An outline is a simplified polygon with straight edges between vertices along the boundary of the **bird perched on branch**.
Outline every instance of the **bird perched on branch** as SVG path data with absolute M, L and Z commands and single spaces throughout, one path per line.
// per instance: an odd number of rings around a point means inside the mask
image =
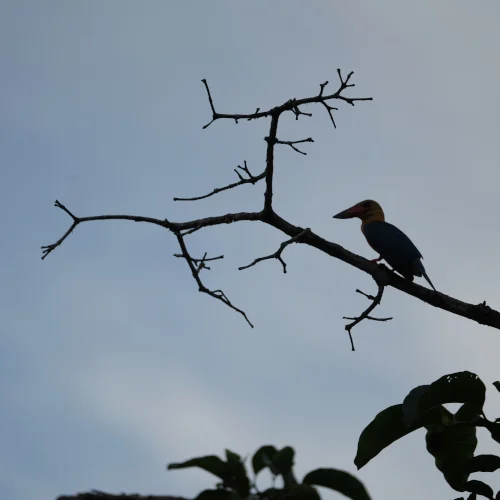
M 421 277 L 423 276 L 433 289 L 437 291 L 426 273 L 421 260 L 423 258 L 419 251 L 412 242 L 400 229 L 385 221 L 384 213 L 381 207 L 375 200 L 365 200 L 335 215 L 336 219 L 360 218 L 362 222 L 361 229 L 368 243 L 380 256 L 371 262 L 377 262 L 383 259 L 396 271 L 408 280 L 413 282 L 414 276 Z

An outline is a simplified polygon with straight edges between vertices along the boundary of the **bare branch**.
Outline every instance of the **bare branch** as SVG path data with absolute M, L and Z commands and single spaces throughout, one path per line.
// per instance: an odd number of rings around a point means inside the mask
M 385 322 L 393 319 L 393 317 L 377 318 L 378 317 L 368 316 L 364 319 L 366 319 L 374 321 Z M 343 317 L 343 319 L 352 320 L 358 319 L 355 317 Z
M 352 318 L 344 317 L 344 319 L 353 319 L 352 323 L 346 324 L 345 328 L 349 335 L 351 344 L 352 351 L 355 351 L 354 345 L 351 332 L 352 328 L 358 324 L 365 319 L 374 319 L 369 317 L 369 315 L 381 301 L 385 287 L 383 285 L 379 285 L 377 296 L 373 297 L 368 295 L 363 292 L 358 291 L 367 297 L 372 298 L 372 303 L 368 307 L 360 316 Z M 386 318 L 384 319 L 378 319 L 378 321 L 387 321 L 393 318 Z
M 285 248 L 292 243 L 297 242 L 305 235 L 311 230 L 308 227 L 301 232 L 295 236 L 288 240 L 280 244 L 280 246 L 278 250 L 272 254 L 263 257 L 257 258 L 251 263 L 245 266 L 240 267 L 237 269 L 242 270 L 247 269 L 262 261 L 275 258 L 280 261 L 283 267 L 283 272 L 286 273 L 286 264 L 282 258 L 281 255 Z
M 191 258 L 191 261 L 196 264 L 198 264 L 197 270 L 199 274 L 201 269 L 203 269 L 210 270 L 211 268 L 205 264 L 208 261 L 212 261 L 222 259 L 224 258 L 224 255 L 216 256 L 218 257 L 207 258 L 205 253 L 204 257 L 201 259 Z M 174 257 L 180 258 L 184 258 L 186 257 L 182 254 L 174 254 Z
M 270 115 L 270 111 L 263 112 L 259 112 L 259 108 L 257 108 L 256 112 L 252 114 L 224 114 L 216 112 L 210 90 L 206 79 L 201 79 L 206 89 L 208 97 L 212 112 L 212 120 L 202 127 L 205 129 L 215 121 L 218 119 L 233 119 L 237 124 L 239 119 L 245 119 L 249 120 L 266 117 Z
M 245 312 L 233 305 L 222 290 L 215 290 L 213 291 L 207 288 L 202 282 L 199 276 L 199 273 L 203 267 L 204 263 L 204 259 L 203 258 L 197 268 L 187 249 L 182 235 L 177 231 L 176 236 L 180 246 L 182 254 L 187 262 L 193 276 L 199 287 L 199 291 L 207 294 L 221 301 L 229 307 L 241 314 L 252 328 L 254 327 L 248 318 Z
M 278 123 L 280 114 L 274 114 L 272 116 L 269 135 L 267 139 L 266 164 L 265 176 L 266 182 L 266 190 L 264 196 L 264 212 L 271 213 L 272 211 L 273 184 L 274 164 L 274 148 L 276 139 Z
M 496 329 L 500 329 L 500 312 L 489 307 L 485 301 L 476 305 L 464 302 L 440 292 L 436 292 L 403 278 L 392 272 L 383 265 L 378 265 L 345 249 L 341 246 L 325 239 L 311 231 L 301 237 L 300 242 L 309 245 L 370 275 L 379 283 L 384 283 L 416 298 L 431 305 Z M 267 213 L 261 212 L 250 212 L 232 213 L 183 222 L 172 222 L 165 220 L 132 215 L 105 215 L 77 218 L 67 210 L 63 210 L 69 215 L 76 218 L 70 228 L 56 243 L 42 247 L 45 257 L 64 241 L 76 225 L 84 222 L 108 220 L 124 220 L 151 223 L 169 230 L 182 231 L 181 236 L 185 236 L 187 232 L 192 232 L 208 227 L 242 221 L 261 221 L 276 228 L 291 238 L 300 234 L 304 230 L 288 222 L 273 211 Z M 58 201 L 55 206 L 62 209 L 61 205 Z
M 56 248 L 62 244 L 65 240 L 73 231 L 80 222 L 80 220 L 75 216 L 63 205 L 62 205 L 57 199 L 53 205 L 65 211 L 73 220 L 73 223 L 63 236 L 58 240 L 54 243 L 49 245 L 43 246 L 40 248 L 43 250 L 41 259 L 43 260 Z
M 180 233 L 182 236 L 186 236 L 191 234 L 203 228 L 203 226 L 198 226 Z
M 296 144 L 308 142 L 314 142 L 314 141 L 310 136 L 309 138 L 301 140 L 293 141 L 286 141 L 276 140 L 275 142 L 276 144 L 280 144 L 289 145 L 292 149 L 301 154 L 306 155 L 307 155 L 307 153 L 300 150 L 296 147 L 294 145 Z
M 183 237 L 205 227 L 208 227 L 223 224 L 228 224 L 239 221 L 257 221 L 262 220 L 262 212 L 250 212 L 230 213 L 219 216 L 202 218 L 184 222 L 171 222 L 166 219 L 159 219 L 148 217 L 132 215 L 105 215 L 82 217 L 75 217 L 66 207 L 56 200 L 55 206 L 62 209 L 73 219 L 73 223 L 63 236 L 53 244 L 42 246 L 42 260 L 65 241 L 77 225 L 85 222 L 111 220 L 123 220 L 149 223 L 160 226 L 173 232 L 180 232 Z
M 191 259 L 194 263 L 203 262 L 201 261 L 205 262 L 217 260 L 225 258 L 224 257 L 224 255 L 220 255 L 220 256 L 210 258 L 206 258 L 204 257 L 201 259 L 192 258 L 191 256 Z M 185 258 L 185 256 L 181 254 L 173 254 L 174 257 L 181 258 Z
M 364 296 L 368 299 L 373 301 L 374 299 L 375 301 L 376 297 L 372 295 L 366 293 L 358 289 L 356 289 L 356 293 L 358 293 Z M 348 319 L 350 318 L 346 318 L 344 319 Z
M 247 167 L 238 166 L 235 170 L 239 178 L 238 182 L 215 190 L 207 195 L 191 199 L 200 199 L 245 183 L 255 183 L 265 177 L 266 184 L 263 211 L 232 213 L 182 222 L 173 222 L 163 219 L 130 215 L 103 215 L 87 217 L 77 217 L 58 201 L 54 205 L 68 214 L 73 222 L 61 238 L 51 245 L 43 246 L 42 260 L 64 242 L 78 224 L 85 222 L 108 220 L 124 220 L 151 223 L 174 233 L 181 248 L 182 256 L 187 262 L 200 290 L 221 301 L 244 316 L 248 323 L 252 326 L 245 313 L 233 305 L 221 290 L 208 290 L 201 281 L 199 275 L 202 269 L 207 269 L 207 262 L 223 256 L 207 258 L 206 254 L 200 259 L 194 259 L 189 255 L 184 241 L 184 237 L 203 228 L 243 221 L 260 221 L 273 227 L 287 235 L 290 239 L 281 244 L 277 252 L 268 256 L 255 259 L 253 263 L 239 269 L 245 269 L 263 260 L 275 258 L 281 262 L 285 273 L 286 265 L 282 258 L 283 249 L 293 242 L 307 244 L 372 276 L 379 289 L 379 293 L 374 297 L 357 290 L 373 302 L 360 316 L 352 318 L 353 323 L 346 325 L 352 342 L 351 329 L 362 320 L 387 321 L 391 318 L 374 318 L 370 313 L 380 302 L 385 286 L 391 286 L 431 305 L 496 329 L 500 329 L 500 312 L 493 309 L 484 302 L 476 305 L 464 302 L 439 292 L 434 291 L 402 278 L 382 265 L 378 265 L 350 252 L 334 242 L 330 242 L 309 230 L 296 226 L 279 216 L 273 208 L 274 149 L 276 144 L 286 144 L 303 154 L 295 145 L 302 142 L 314 142 L 311 138 L 298 141 L 278 141 L 277 136 L 279 119 L 283 112 L 293 112 L 297 119 L 300 114 L 308 116 L 312 114 L 302 112 L 301 107 L 310 104 L 320 104 L 327 109 L 332 122 L 335 125 L 332 111 L 337 110 L 328 103 L 332 100 L 342 100 L 352 105 L 357 101 L 369 101 L 373 98 L 345 97 L 342 92 L 355 85 L 351 83 L 352 71 L 344 79 L 340 70 L 336 70 L 340 80 L 340 86 L 335 92 L 325 95 L 327 82 L 321 83 L 319 93 L 311 97 L 289 100 L 279 106 L 261 112 L 259 107 L 252 114 L 223 114 L 216 111 L 211 93 L 206 80 L 202 80 L 206 90 L 212 114 L 212 121 L 203 128 L 218 119 L 249 120 L 271 117 L 266 150 L 266 169 L 258 176 L 253 176 Z
M 312 117 L 312 113 L 307 113 L 300 110 L 298 106 L 295 106 L 292 110 L 292 111 L 295 115 L 296 121 L 298 120 L 300 115 L 303 115 L 308 117 Z
M 327 101 L 334 99 L 341 100 L 354 106 L 356 101 L 367 101 L 374 100 L 370 97 L 366 98 L 350 97 L 343 96 L 342 92 L 350 87 L 354 87 L 354 84 L 348 83 L 354 72 L 349 73 L 344 81 L 342 77 L 340 69 L 337 70 L 340 81 L 340 85 L 336 92 L 328 95 L 324 95 L 324 90 L 329 81 L 320 85 L 320 93 L 312 97 L 297 99 L 291 99 L 280 105 L 265 111 L 261 111 L 258 107 L 255 113 L 249 114 L 224 114 L 216 112 L 211 94 L 206 79 L 202 80 L 207 92 L 208 97 L 212 113 L 212 120 L 203 127 L 205 129 L 212 123 L 219 119 L 233 119 L 237 124 L 240 119 L 252 120 L 276 115 L 280 116 L 283 112 L 290 111 L 294 113 L 297 120 L 300 114 L 311 116 L 313 114 L 300 111 L 300 106 L 316 103 L 321 103 L 325 105 Z M 329 113 L 332 120 L 331 111 L 336 108 L 329 107 Z M 272 139 L 272 134 L 269 135 Z
M 338 110 L 338 108 L 330 106 L 326 102 L 322 101 L 321 103 L 326 109 L 328 113 L 334 127 L 335 128 L 336 128 L 336 124 L 332 114 L 333 109 L 334 110 Z
M 349 84 L 348 86 L 348 83 L 354 72 L 352 71 L 348 74 L 346 79 L 344 81 L 341 74 L 341 71 L 338 67 L 337 71 L 339 78 L 341 82 L 342 87 L 345 88 L 350 87 L 354 87 L 355 85 L 353 84 Z
M 234 169 L 240 180 L 240 181 L 230 184 L 220 188 L 216 188 L 211 192 L 206 195 L 188 198 L 174 197 L 173 200 L 176 201 L 195 201 L 207 198 L 212 196 L 223 191 L 231 189 L 239 186 L 245 184 L 255 184 L 259 181 L 265 177 L 265 171 L 257 176 L 253 176 L 250 172 L 245 161 L 244 164 L 244 168 L 238 165 L 237 168 L 243 170 L 248 176 L 248 178 L 243 177 L 238 171 L 239 170 Z
M 320 94 L 319 92 L 318 97 L 322 97 L 323 95 L 324 89 L 329 82 L 327 81 L 323 82 L 325 83 L 320 84 Z

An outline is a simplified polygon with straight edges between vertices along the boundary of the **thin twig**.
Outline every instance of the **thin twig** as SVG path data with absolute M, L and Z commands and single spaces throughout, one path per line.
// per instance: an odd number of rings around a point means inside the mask
M 295 115 L 296 121 L 298 120 L 300 115 L 303 115 L 308 117 L 312 117 L 312 113 L 302 112 L 304 111 L 300 110 L 298 106 L 297 106 L 293 108 L 292 111 Z
M 221 301 L 229 307 L 241 314 L 252 328 L 255 327 L 248 318 L 245 312 L 232 304 L 222 290 L 215 290 L 213 291 L 207 288 L 202 282 L 199 276 L 199 273 L 202 267 L 203 259 L 200 265 L 196 267 L 187 249 L 182 235 L 177 232 L 176 235 L 182 254 L 187 262 L 191 271 L 193 277 L 197 283 L 200 292 L 205 293 Z
M 344 319 L 349 319 L 355 320 L 345 326 L 345 328 L 349 335 L 351 346 L 352 351 L 355 351 L 355 349 L 351 332 L 352 328 L 358 324 L 365 319 L 370 319 L 378 321 L 387 321 L 393 318 L 386 318 L 378 319 L 370 317 L 370 313 L 374 310 L 376 306 L 380 304 L 382 297 L 384 292 L 385 286 L 379 284 L 379 289 L 377 295 L 374 297 L 363 292 L 359 290 L 355 291 L 362 294 L 366 297 L 373 301 L 368 307 L 360 316 L 353 318 L 344 317 Z
M 364 296 L 368 299 L 373 301 L 374 299 L 375 301 L 376 297 L 372 295 L 366 293 L 358 289 L 355 290 L 355 292 L 360 294 Z
M 326 102 L 322 101 L 321 104 L 326 108 L 330 118 L 334 127 L 335 128 L 336 128 L 336 124 L 332 113 L 333 110 L 338 110 L 338 108 L 330 106 Z
M 73 231 L 80 222 L 80 219 L 72 214 L 68 209 L 57 200 L 56 199 L 54 206 L 59 208 L 66 212 L 73 220 L 73 222 L 69 229 L 65 232 L 61 238 L 54 243 L 49 245 L 43 246 L 40 248 L 43 250 L 41 259 L 44 260 L 48 255 L 65 241 L 65 240 Z
M 202 127 L 205 129 L 215 121 L 218 119 L 233 119 L 237 124 L 239 119 L 245 119 L 250 120 L 265 117 L 270 115 L 270 111 L 263 112 L 259 112 L 259 107 L 256 112 L 251 114 L 224 114 L 216 112 L 210 90 L 206 79 L 201 79 L 206 89 L 212 113 L 212 120 Z
M 324 95 L 324 90 L 328 81 L 320 85 L 320 93 L 312 97 L 297 99 L 291 99 L 280 105 L 262 112 L 258 107 L 255 113 L 247 114 L 224 114 L 216 112 L 212 97 L 206 79 L 202 80 L 207 92 L 208 97 L 212 113 L 212 120 L 203 127 L 204 129 L 218 119 L 230 119 L 236 122 L 243 119 L 250 120 L 267 117 L 280 114 L 286 111 L 290 111 L 294 113 L 297 120 L 299 115 L 303 114 L 310 117 L 312 113 L 305 113 L 300 110 L 300 106 L 316 103 L 320 103 L 325 105 L 327 101 L 335 99 L 344 101 L 354 106 L 355 102 L 360 101 L 369 101 L 374 99 L 370 97 L 366 98 L 348 97 L 341 95 L 343 91 L 350 87 L 354 87 L 354 84 L 348 83 L 354 72 L 350 72 L 344 80 L 341 73 L 340 69 L 336 69 L 340 80 L 340 87 L 333 93 L 328 95 Z M 327 105 L 326 107 L 333 123 L 335 123 L 332 116 L 331 111 L 337 109 Z
M 301 154 L 306 155 L 307 155 L 307 153 L 300 150 L 296 147 L 295 148 L 295 144 L 303 143 L 308 142 L 314 142 L 314 141 L 310 136 L 309 138 L 295 141 L 286 141 L 276 140 L 275 143 L 278 144 L 282 144 L 290 146 L 292 149 Z
M 247 178 L 243 177 L 235 168 L 234 170 L 236 173 L 240 180 L 237 182 L 229 184 L 220 188 L 216 188 L 211 192 L 205 195 L 194 197 L 174 197 L 173 200 L 176 201 L 195 201 L 207 198 L 226 190 L 232 189 L 241 185 L 248 184 L 254 185 L 265 177 L 265 171 L 257 176 L 253 176 L 250 172 L 245 161 L 244 164 L 244 168 L 238 165 L 237 168 L 244 171 L 248 176 Z
M 376 317 L 368 316 L 364 319 L 366 319 L 374 321 L 385 322 L 393 319 L 393 317 L 378 318 Z M 355 320 L 358 318 L 356 317 L 343 317 L 343 319 L 351 320 Z
M 245 266 L 240 267 L 237 269 L 242 270 L 247 269 L 253 266 L 262 261 L 272 259 L 274 258 L 280 261 L 283 267 L 283 272 L 286 273 L 286 268 L 287 264 L 285 262 L 282 258 L 281 255 L 285 248 L 292 243 L 297 242 L 306 234 L 310 232 L 310 228 L 306 228 L 298 234 L 292 238 L 280 244 L 279 249 L 274 253 L 267 256 L 257 258 L 251 263 Z
M 204 257 L 201 259 L 191 258 L 192 262 L 199 265 L 197 269 L 198 273 L 203 269 L 210 270 L 211 268 L 205 264 L 207 263 L 205 262 L 212 261 L 222 259 L 224 258 L 224 255 L 216 256 L 218 257 L 207 258 L 205 253 Z M 181 258 L 185 258 L 185 256 L 181 254 L 174 254 L 174 257 Z
M 224 255 L 222 255 L 215 257 L 198 259 L 190 257 L 192 258 L 190 259 L 195 263 L 201 262 L 202 261 L 206 262 L 211 261 L 222 259 L 224 258 Z M 181 254 L 173 254 L 174 257 L 181 258 L 185 258 L 185 256 Z

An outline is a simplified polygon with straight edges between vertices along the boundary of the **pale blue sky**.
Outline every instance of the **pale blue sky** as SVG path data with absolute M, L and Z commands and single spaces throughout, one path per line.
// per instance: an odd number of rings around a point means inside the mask
M 215 481 L 200 471 L 165 471 L 165 464 L 230 448 L 244 455 L 266 443 L 296 447 L 298 476 L 320 465 L 355 471 L 353 461 L 360 432 L 382 408 L 400 402 L 411 388 L 458 370 L 476 371 L 488 385 L 488 415 L 500 417 L 500 399 L 490 384 L 499 378 L 500 333 L 434 308 L 389 288 L 378 314 L 395 316 L 391 323 L 363 323 L 354 330 L 357 352 L 351 354 L 342 316 L 359 313 L 367 303 L 354 290 L 375 291 L 370 277 L 306 247 L 286 248 L 287 274 L 272 260 L 241 272 L 236 268 L 275 250 L 284 237 L 271 228 L 247 222 L 200 231 L 187 240 L 192 253 L 225 254 L 205 276 L 207 286 L 224 289 L 233 302 L 245 309 L 256 327 L 252 331 L 239 315 L 198 291 L 185 263 L 171 256 L 178 250 L 175 238 L 157 227 L 109 221 L 84 225 L 43 262 L 39 247 L 57 240 L 71 221 L 52 205 L 56 197 L 78 215 L 125 213 L 181 220 L 235 211 L 260 209 L 264 185 L 248 186 L 197 203 L 173 203 L 172 197 L 198 195 L 235 180 L 234 167 L 246 160 L 254 174 L 263 169 L 267 122 L 218 122 L 202 131 L 211 114 L 201 79 L 207 78 L 220 112 L 249 112 L 315 93 L 325 79 L 336 83 L 336 67 L 354 71 L 355 95 L 375 97 L 373 103 L 340 106 L 334 131 L 323 108 L 310 107 L 313 119 L 283 119 L 278 136 L 285 141 L 313 136 L 304 157 L 283 146 L 276 151 L 275 208 L 282 216 L 368 258 L 376 257 L 361 236 L 357 222 L 332 220 L 332 215 L 366 197 L 380 201 L 389 220 L 407 232 L 425 256 L 425 267 L 437 288 L 460 299 L 500 307 L 498 204 L 500 134 L 500 5 L 495 1 L 338 1 L 86 2 L 6 0 L 0 10 L 0 144 L 2 228 L 0 310 L 0 499 L 35 500 L 92 489 L 192 496 Z M 425 450 L 423 431 L 393 445 L 356 474 L 375 498 L 455 498 Z M 488 438 L 479 452 L 495 452 Z M 498 475 L 490 483 L 499 489 Z

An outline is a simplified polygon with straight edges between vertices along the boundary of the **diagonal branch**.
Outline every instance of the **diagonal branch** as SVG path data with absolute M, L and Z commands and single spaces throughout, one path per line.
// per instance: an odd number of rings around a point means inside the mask
M 175 201 L 195 201 L 207 198 L 212 196 L 220 192 L 234 188 L 244 184 L 255 184 L 259 181 L 265 177 L 265 171 L 257 176 L 253 176 L 248 169 L 246 161 L 244 161 L 244 168 L 238 165 L 235 171 L 240 180 L 237 182 L 229 184 L 220 188 L 216 188 L 211 192 L 205 195 L 201 196 L 187 198 L 175 197 L 172 199 Z M 241 170 L 249 177 L 243 177 L 237 169 Z
M 248 318 L 245 312 L 232 304 L 222 290 L 210 290 L 203 284 L 199 276 L 200 271 L 204 268 L 204 259 L 201 259 L 197 267 L 190 255 L 185 244 L 183 236 L 178 232 L 175 233 L 183 256 L 187 262 L 191 271 L 193 277 L 198 285 L 200 292 L 205 293 L 221 301 L 229 307 L 241 314 L 252 328 L 254 327 Z
M 340 260 L 370 275 L 379 283 L 387 283 L 383 286 L 391 286 L 401 291 L 433 306 L 490 327 L 500 330 L 500 312 L 490 307 L 484 302 L 475 305 L 461 301 L 453 297 L 429 289 L 407 280 L 388 270 L 385 266 L 376 264 L 347 250 L 338 244 L 329 241 L 311 231 L 309 231 L 300 238 L 300 243 L 306 244 L 332 257 Z M 192 231 L 213 226 L 243 221 L 260 221 L 268 224 L 292 238 L 300 234 L 304 230 L 287 221 L 274 212 L 266 214 L 262 212 L 249 212 L 231 213 L 183 222 L 172 222 L 165 220 L 133 215 L 105 215 L 85 217 L 76 217 L 60 203 L 56 201 L 55 206 L 62 209 L 73 218 L 73 223 L 63 236 L 53 244 L 42 247 L 43 251 L 42 260 L 56 248 L 61 245 L 77 225 L 86 222 L 108 220 L 124 220 L 150 223 L 172 231 Z
M 326 109 L 328 113 L 334 128 L 336 128 L 336 124 L 333 116 L 332 111 L 336 110 L 337 112 L 338 108 L 330 106 L 330 105 L 323 101 L 321 103 Z
M 247 269 L 253 266 L 262 261 L 275 258 L 280 261 L 283 267 L 283 272 L 286 273 L 286 262 L 282 259 L 281 255 L 285 248 L 292 243 L 297 242 L 305 235 L 311 230 L 308 227 L 301 232 L 295 236 L 288 240 L 280 244 L 280 246 L 278 250 L 272 254 L 263 257 L 257 258 L 251 263 L 245 266 L 240 267 L 237 269 L 242 270 Z
M 378 292 L 376 296 L 368 295 L 357 288 L 356 292 L 362 294 L 373 302 L 357 317 L 343 317 L 343 319 L 354 320 L 345 326 L 345 328 L 349 335 L 351 346 L 352 351 L 355 351 L 351 330 L 358 324 L 365 319 L 377 321 L 388 321 L 392 319 L 392 317 L 384 318 L 375 318 L 369 315 L 381 301 L 383 294 L 385 286 L 379 283 L 379 288 Z

